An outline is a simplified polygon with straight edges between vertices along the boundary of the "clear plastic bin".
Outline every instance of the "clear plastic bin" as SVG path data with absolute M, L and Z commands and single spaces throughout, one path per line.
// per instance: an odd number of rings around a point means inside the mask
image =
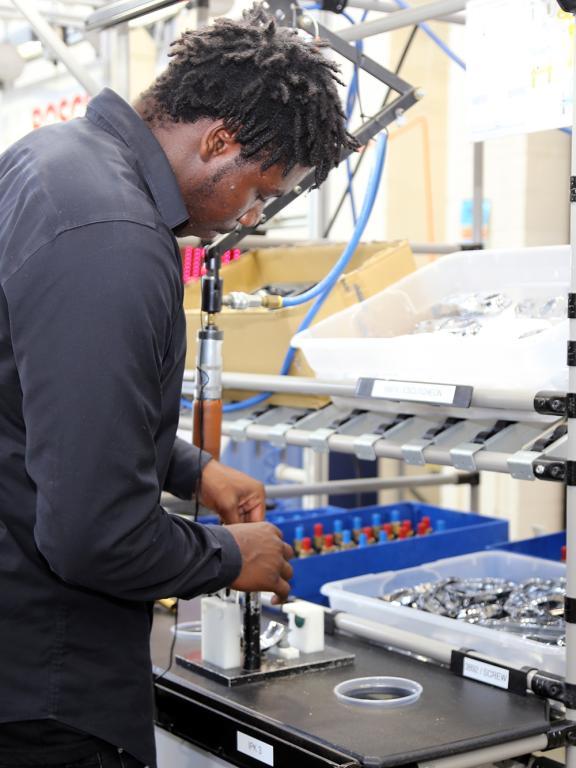
M 528 298 L 543 299 L 568 294 L 570 254 L 568 245 L 510 250 L 493 250 L 464 252 L 443 257 L 387 288 L 368 300 L 336 314 L 294 337 L 291 344 L 301 349 L 317 377 L 324 379 L 351 380 L 363 377 L 439 382 L 477 386 L 566 389 L 567 385 L 567 369 L 565 363 L 567 319 L 536 334 L 519 339 L 516 332 L 504 333 L 501 326 L 485 327 L 478 336 L 458 337 L 443 333 L 412 334 L 413 328 L 432 306 L 455 294 L 485 291 L 505 292 L 515 302 Z M 526 334 L 542 325 L 542 321 L 517 319 Z
M 473 649 L 499 659 L 511 662 L 518 666 L 527 665 L 561 675 L 565 672 L 565 649 L 548 646 L 503 632 L 406 607 L 394 606 L 379 598 L 396 589 L 442 579 L 450 576 L 467 578 L 482 577 L 504 578 L 519 582 L 535 577 L 546 579 L 565 577 L 565 565 L 533 557 L 505 552 L 480 552 L 435 561 L 428 564 L 399 571 L 365 575 L 325 584 L 320 590 L 328 599 L 332 609 L 343 611 L 407 631 L 449 643 L 455 647 Z

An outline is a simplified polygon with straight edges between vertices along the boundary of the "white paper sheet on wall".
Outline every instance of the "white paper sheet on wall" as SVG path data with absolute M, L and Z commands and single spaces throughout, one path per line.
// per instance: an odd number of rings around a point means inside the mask
M 472 140 L 479 141 L 492 137 L 564 127 L 572 125 L 572 83 L 574 35 L 574 18 L 560 9 L 556 0 L 470 0 L 467 7 L 467 88 L 469 129 Z

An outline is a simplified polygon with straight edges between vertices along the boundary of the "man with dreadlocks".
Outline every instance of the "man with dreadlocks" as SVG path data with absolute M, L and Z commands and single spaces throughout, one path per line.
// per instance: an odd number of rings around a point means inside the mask
M 291 549 L 276 528 L 264 521 L 263 486 L 175 439 L 186 347 L 180 256 L 174 234 L 190 233 L 204 239 L 259 220 L 265 202 L 293 188 L 312 167 L 320 184 L 346 147 L 352 147 L 337 94 L 335 67 L 318 48 L 288 30 L 278 28 L 256 8 L 240 22 L 224 20 L 198 32 L 186 32 L 174 45 L 171 66 L 132 107 L 108 89 L 93 99 L 84 118 L 34 131 L 0 156 L 0 588 L 3 600 L 0 627 L 0 766 L 130 767 L 155 764 L 149 634 L 152 601 L 170 595 L 187 598 L 229 586 L 244 591 L 271 590 L 280 602 L 288 597 Z M 166 514 L 159 503 L 162 489 L 189 500 L 196 486 L 196 471 L 201 475 L 200 500 L 219 514 L 226 526 L 205 526 Z

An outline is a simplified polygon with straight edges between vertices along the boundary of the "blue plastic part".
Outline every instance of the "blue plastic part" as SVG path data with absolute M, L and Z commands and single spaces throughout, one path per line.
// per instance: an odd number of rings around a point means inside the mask
M 340 519 L 336 519 L 335 521 L 334 519 L 333 532 L 336 533 L 341 533 L 343 529 L 343 521 Z
M 373 527 L 377 527 L 381 526 L 381 513 L 379 512 L 374 512 L 371 517 L 371 524 Z
M 296 540 L 301 540 L 304 538 L 305 534 L 304 530 L 305 530 L 303 525 L 300 525 L 296 526 L 294 538 Z
M 352 528 L 354 531 L 358 530 L 362 528 L 362 517 L 360 516 L 354 516 L 353 519 Z
M 379 543 L 384 543 L 388 541 L 388 536 L 386 532 L 387 531 L 382 530 L 380 531 L 379 532 L 379 540 L 378 538 Z
M 562 547 L 566 545 L 566 531 L 560 531 L 555 533 L 523 540 L 498 544 L 488 547 L 487 549 L 503 550 L 542 558 L 559 562 L 561 561 L 561 553 Z
M 400 522 L 401 520 L 401 511 L 395 508 L 391 510 L 390 515 L 390 522 Z
M 367 547 L 368 545 L 368 538 L 366 533 L 362 531 L 359 535 L 358 543 L 358 547 Z
M 383 523 L 391 522 L 393 518 L 411 520 L 414 530 L 423 516 L 429 516 L 434 535 L 415 536 L 402 540 L 378 542 L 365 547 L 355 547 L 332 553 L 292 560 L 294 575 L 291 581 L 292 595 L 325 605 L 328 601 L 320 593 L 320 587 L 327 582 L 364 574 L 406 568 L 443 558 L 486 549 L 488 546 L 505 542 L 508 537 L 508 525 L 506 521 L 467 513 L 452 511 L 414 502 L 385 506 L 375 505 L 349 510 L 334 507 L 311 511 L 300 511 L 304 519 L 292 523 L 292 517 L 285 513 L 288 522 L 279 525 L 287 542 L 291 543 L 295 538 L 296 525 L 304 525 L 304 536 L 313 536 L 313 523 L 322 522 L 327 530 L 332 530 L 336 519 L 343 522 L 342 541 L 349 544 L 352 540 L 351 528 L 359 523 L 359 528 L 369 526 L 374 513 L 379 512 Z

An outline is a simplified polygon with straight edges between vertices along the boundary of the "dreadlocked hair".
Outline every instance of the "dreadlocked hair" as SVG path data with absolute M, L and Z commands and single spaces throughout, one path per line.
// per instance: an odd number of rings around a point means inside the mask
M 171 61 L 167 69 L 144 94 L 146 119 L 151 122 L 166 121 L 192 123 L 203 117 L 222 119 L 241 147 L 240 157 L 246 160 L 262 161 L 262 171 L 276 164 L 282 165 L 285 176 L 296 164 L 315 168 L 315 181 L 318 186 L 338 163 L 343 149 L 357 149 L 358 143 L 345 129 L 346 120 L 336 86 L 339 81 L 337 65 L 322 54 L 322 42 L 304 42 L 295 30 L 277 26 L 258 4 L 244 14 L 242 22 L 220 19 L 211 26 L 195 31 L 188 31 L 172 44 Z

